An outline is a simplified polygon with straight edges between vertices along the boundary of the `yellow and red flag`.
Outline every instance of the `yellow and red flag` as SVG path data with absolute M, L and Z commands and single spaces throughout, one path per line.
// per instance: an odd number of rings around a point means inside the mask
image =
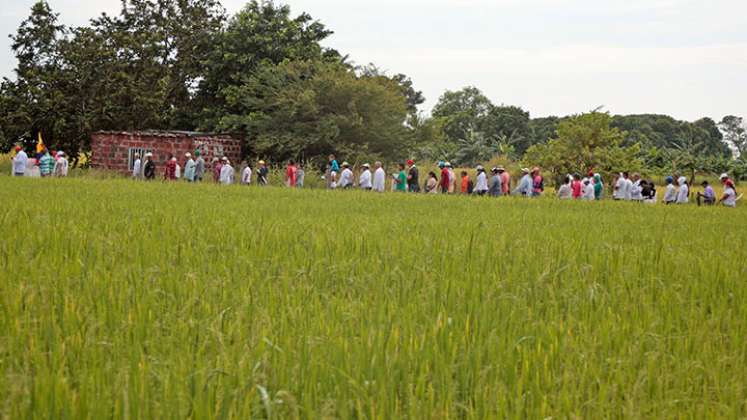
M 42 137 L 41 131 L 39 131 L 38 134 L 38 141 L 36 147 L 36 149 L 37 153 L 41 153 L 44 151 L 45 147 Z

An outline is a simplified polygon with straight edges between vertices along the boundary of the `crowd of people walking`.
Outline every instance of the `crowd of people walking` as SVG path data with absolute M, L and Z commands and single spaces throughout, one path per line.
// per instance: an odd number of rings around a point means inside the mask
M 398 164 L 397 169 L 388 177 L 382 163 L 378 161 L 372 166 L 368 163 L 361 164 L 357 178 L 349 162 L 338 163 L 335 155 L 330 155 L 324 169 L 323 181 L 328 189 L 358 189 L 377 192 L 386 192 L 388 179 L 391 191 L 400 192 L 438 194 L 465 194 L 498 197 L 511 195 L 527 197 L 539 197 L 545 193 L 545 180 L 539 167 L 521 169 L 521 175 L 516 186 L 512 189 L 512 178 L 508 170 L 501 166 L 495 167 L 488 171 L 480 164 L 475 168 L 476 174 L 474 181 L 467 171 L 461 171 L 458 178 L 450 162 L 437 162 L 438 172 L 429 171 L 421 185 L 420 170 L 413 160 Z M 216 183 L 227 185 L 236 183 L 236 173 L 228 157 L 213 158 L 209 166 L 199 151 L 184 154 L 183 171 L 176 156 L 170 155 L 163 170 L 163 179 L 171 181 L 183 179 L 189 182 L 200 182 L 210 178 Z M 30 157 L 18 146 L 13 161 L 13 176 L 65 177 L 68 172 L 68 162 L 64 152 L 58 150 L 53 157 L 46 148 L 34 158 Z M 621 172 L 612 183 L 612 199 L 653 204 L 659 201 L 656 185 L 653 181 L 644 179 L 637 173 Z M 605 186 L 599 173 L 589 172 L 583 179 L 579 174 L 567 175 L 555 193 L 559 199 L 595 201 L 605 198 Z M 722 197 L 717 197 L 713 188 L 707 181 L 702 181 L 703 191 L 695 193 L 694 198 L 698 205 L 722 204 L 734 208 L 741 197 L 737 195 L 735 184 L 727 174 L 721 174 L 720 179 L 723 186 Z M 665 181 L 663 204 L 686 204 L 690 202 L 691 192 L 687 178 L 668 176 Z M 265 161 L 260 160 L 254 169 L 247 161 L 242 162 L 239 172 L 238 183 L 245 185 L 257 184 L 261 186 L 269 185 L 269 169 Z M 132 166 L 132 178 L 151 180 L 156 179 L 156 167 L 152 153 L 145 153 L 143 157 L 136 154 Z M 304 165 L 291 160 L 286 165 L 283 177 L 284 185 L 291 188 L 300 188 L 304 186 L 305 174 Z
M 69 164 L 66 155 L 63 151 L 56 151 L 53 156 L 49 150 L 45 148 L 38 153 L 35 157 L 29 157 L 25 151 L 19 146 L 15 146 L 15 155 L 12 161 L 12 176 L 43 177 L 66 177 L 68 174 Z

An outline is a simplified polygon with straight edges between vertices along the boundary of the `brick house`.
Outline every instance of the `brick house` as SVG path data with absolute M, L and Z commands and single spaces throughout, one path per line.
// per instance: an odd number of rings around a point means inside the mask
M 91 166 L 95 168 L 127 173 L 132 170 L 135 154 L 140 154 L 141 159 L 147 151 L 153 153 L 153 159 L 156 164 L 157 177 L 162 174 L 169 154 L 173 154 L 178 160 L 179 164 L 183 167 L 186 160 L 184 156 L 187 152 L 193 153 L 199 149 L 209 166 L 214 157 L 220 158 L 226 156 L 236 167 L 241 158 L 241 140 L 229 135 L 201 133 L 180 131 L 144 131 L 140 132 L 95 132 L 91 138 Z

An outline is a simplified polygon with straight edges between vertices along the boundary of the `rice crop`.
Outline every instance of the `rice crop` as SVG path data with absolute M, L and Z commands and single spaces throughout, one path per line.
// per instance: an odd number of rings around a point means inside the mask
M 487 198 L 161 183 L 87 179 L 3 179 L 0 184 L 0 418 L 415 418 L 745 418 L 747 410 L 747 211 L 740 208 L 565 202 L 552 199 Z

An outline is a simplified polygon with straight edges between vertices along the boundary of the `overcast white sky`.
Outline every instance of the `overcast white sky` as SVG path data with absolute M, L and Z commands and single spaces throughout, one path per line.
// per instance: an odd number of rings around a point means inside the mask
M 483 90 L 495 102 L 522 106 L 534 116 L 563 115 L 587 111 L 602 105 L 613 113 L 662 113 L 689 120 L 709 116 L 717 120 L 728 114 L 747 116 L 747 0 L 306 0 L 286 0 L 296 14 L 304 10 L 336 32 L 325 44 L 350 55 L 354 62 L 361 64 L 372 62 L 391 73 L 405 73 L 413 78 L 416 88 L 423 91 L 428 101 L 425 107 L 428 111 L 446 89 L 455 90 L 471 84 Z M 0 25 L 3 35 L 0 41 L 0 75 L 9 76 L 15 64 L 7 37 L 27 15 L 34 0 L 1 0 Z M 120 0 L 48 0 L 66 25 L 80 25 L 103 11 L 117 12 Z M 244 0 L 222 0 L 228 11 L 235 12 L 244 4 Z

